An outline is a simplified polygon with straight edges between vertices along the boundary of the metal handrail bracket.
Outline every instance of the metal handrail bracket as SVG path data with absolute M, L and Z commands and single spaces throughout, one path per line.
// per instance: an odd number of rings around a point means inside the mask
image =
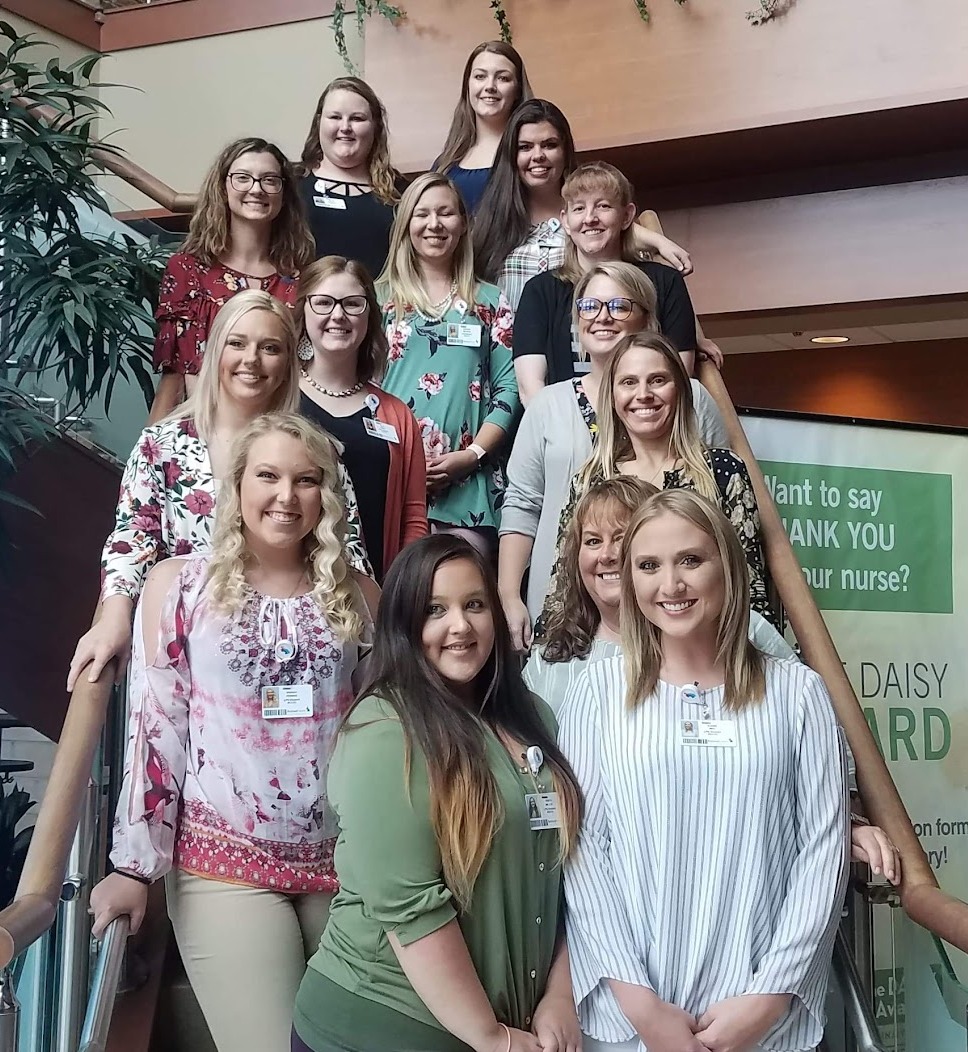
M 105 1052 L 111 1020 L 121 976 L 130 919 L 127 915 L 115 918 L 108 926 L 103 939 L 94 974 L 90 997 L 81 1035 L 80 1052 Z

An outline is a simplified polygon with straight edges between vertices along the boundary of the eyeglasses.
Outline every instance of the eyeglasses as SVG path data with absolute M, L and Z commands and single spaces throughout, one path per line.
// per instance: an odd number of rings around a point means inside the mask
M 318 315 L 329 316 L 338 304 L 342 308 L 344 313 L 350 316 L 358 316 L 366 313 L 369 305 L 366 297 L 362 295 L 352 295 L 340 298 L 336 298 L 328 295 L 316 295 L 308 297 L 307 301 L 312 311 Z
M 261 190 L 268 195 L 274 195 L 281 192 L 285 183 L 281 176 L 270 174 L 258 177 L 246 172 L 230 172 L 228 176 L 231 185 L 237 192 L 245 192 L 251 189 L 254 184 L 258 184 Z
M 576 309 L 580 318 L 586 320 L 594 320 L 599 316 L 603 307 L 607 310 L 609 317 L 618 321 L 624 321 L 630 317 L 636 304 L 630 299 L 626 297 L 616 297 L 606 301 L 596 298 L 584 297 L 576 300 Z

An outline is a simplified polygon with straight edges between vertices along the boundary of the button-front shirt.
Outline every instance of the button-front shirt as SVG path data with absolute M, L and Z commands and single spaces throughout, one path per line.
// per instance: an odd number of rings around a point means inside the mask
M 516 310 L 527 282 L 536 275 L 562 267 L 565 256 L 566 234 L 562 225 L 558 219 L 552 218 L 532 226 L 525 240 L 510 253 L 497 277 L 496 283 L 504 294 L 512 310 Z

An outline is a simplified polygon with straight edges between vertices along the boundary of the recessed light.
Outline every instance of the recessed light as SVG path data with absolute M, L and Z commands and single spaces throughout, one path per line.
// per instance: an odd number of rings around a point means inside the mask
M 849 337 L 834 335 L 827 335 L 823 336 L 818 336 L 810 338 L 810 342 L 814 344 L 829 345 L 843 344 L 849 342 Z

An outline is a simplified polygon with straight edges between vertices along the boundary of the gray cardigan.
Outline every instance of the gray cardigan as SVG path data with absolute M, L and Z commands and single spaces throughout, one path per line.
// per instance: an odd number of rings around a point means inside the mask
M 568 494 L 571 481 L 592 452 L 591 436 L 580 412 L 572 379 L 541 388 L 529 404 L 517 432 L 508 465 L 508 482 L 501 514 L 500 534 L 520 534 L 534 538 L 526 602 L 532 621 L 540 614 L 545 598 L 557 549 L 559 518 Z M 694 403 L 703 443 L 712 448 L 728 448 L 725 425 L 712 397 L 698 381 L 692 380 Z

